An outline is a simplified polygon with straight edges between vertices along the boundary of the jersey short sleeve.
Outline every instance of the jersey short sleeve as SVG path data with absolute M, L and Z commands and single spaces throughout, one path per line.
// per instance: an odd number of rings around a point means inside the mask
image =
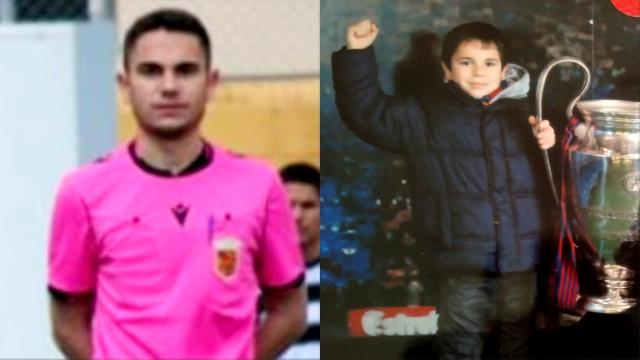
M 96 280 L 96 243 L 86 207 L 77 191 L 67 182 L 63 182 L 59 190 L 55 201 L 49 241 L 48 278 L 49 286 L 60 291 L 74 293 L 90 292 L 94 289 Z
M 263 238 L 260 244 L 260 264 L 258 274 L 262 288 L 278 288 L 299 285 L 304 279 L 304 262 L 302 254 L 302 250 L 297 231 L 291 211 L 289 201 L 284 187 L 278 176 L 274 175 L 270 188 L 267 202 Z

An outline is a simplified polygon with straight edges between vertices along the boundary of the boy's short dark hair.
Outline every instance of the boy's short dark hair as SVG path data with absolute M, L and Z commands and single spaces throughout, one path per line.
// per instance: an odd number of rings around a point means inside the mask
M 294 163 L 283 167 L 280 171 L 280 175 L 284 183 L 295 182 L 303 183 L 314 186 L 319 193 L 320 181 L 320 173 L 317 167 L 306 163 Z
M 148 32 L 160 29 L 171 31 L 183 32 L 195 35 L 201 44 L 205 53 L 205 57 L 207 68 L 210 64 L 211 56 L 210 52 L 211 48 L 210 40 L 205 27 L 195 16 L 186 11 L 178 9 L 160 9 L 147 14 L 137 19 L 127 32 L 124 41 L 124 55 L 123 60 L 125 70 L 128 70 L 128 61 L 132 50 L 137 40 L 144 34 Z
M 506 46 L 506 40 L 503 33 L 494 26 L 487 23 L 479 22 L 470 22 L 455 27 L 446 34 L 442 43 L 441 59 L 450 71 L 451 67 L 451 60 L 453 55 L 461 44 L 466 41 L 475 40 L 479 40 L 484 44 L 495 44 L 500 55 L 500 59 L 503 67 L 506 65 L 508 60 Z

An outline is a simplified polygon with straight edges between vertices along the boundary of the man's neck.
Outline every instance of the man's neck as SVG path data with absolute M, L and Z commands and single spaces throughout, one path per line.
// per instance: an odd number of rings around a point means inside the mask
M 191 164 L 194 160 L 202 151 L 204 144 L 202 139 L 198 133 L 194 133 L 179 139 L 169 140 L 165 140 L 154 138 L 141 134 L 136 139 L 136 155 L 146 163 L 155 168 L 165 170 L 175 174 L 179 173 Z
M 311 263 L 319 259 L 320 255 L 320 243 L 319 239 L 314 241 L 313 241 L 308 245 L 303 248 L 304 252 L 305 262 L 307 263 Z

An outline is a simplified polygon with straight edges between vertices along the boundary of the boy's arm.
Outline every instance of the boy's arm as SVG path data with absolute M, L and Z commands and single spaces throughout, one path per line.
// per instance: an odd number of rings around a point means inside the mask
M 378 33 L 377 25 L 368 20 L 349 26 L 346 35 L 346 47 L 332 54 L 333 81 L 335 90 L 336 104 L 343 121 L 353 132 L 364 140 L 374 145 L 390 151 L 398 152 L 402 151 L 410 134 L 416 134 L 423 130 L 415 128 L 422 123 L 420 117 L 424 116 L 421 111 L 408 100 L 387 96 L 382 90 L 377 78 L 377 69 L 374 51 L 372 44 Z
M 353 50 L 364 49 L 373 44 L 379 32 L 379 30 L 376 24 L 370 20 L 365 20 L 351 25 L 347 28 L 346 35 L 346 49 Z
M 548 120 L 544 120 L 539 123 L 534 116 L 530 116 L 528 120 L 530 125 L 532 126 L 533 133 L 538 143 L 540 149 L 545 150 L 549 149 L 554 146 L 556 140 L 555 137 L 555 131 L 551 126 Z

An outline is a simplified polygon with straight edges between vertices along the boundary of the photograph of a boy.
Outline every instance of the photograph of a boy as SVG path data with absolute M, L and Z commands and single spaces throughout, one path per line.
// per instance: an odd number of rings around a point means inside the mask
M 356 135 L 371 145 L 404 156 L 411 195 L 413 232 L 417 242 L 421 275 L 436 279 L 436 305 L 439 314 L 436 347 L 442 359 L 480 358 L 488 331 L 498 332 L 500 357 L 524 357 L 529 354 L 536 292 L 536 268 L 539 258 L 542 234 L 549 225 L 543 209 L 544 198 L 550 195 L 547 182 L 537 180 L 544 168 L 541 151 L 551 148 L 556 142 L 554 131 L 547 120 L 533 118 L 528 108 L 529 74 L 523 67 L 509 63 L 508 47 L 501 31 L 488 23 L 472 22 L 457 26 L 447 33 L 442 42 L 441 60 L 444 78 L 442 83 L 411 97 L 388 96 L 379 85 L 374 42 L 379 33 L 377 25 L 368 19 L 350 25 L 346 31 L 346 46 L 332 54 L 332 71 L 336 104 L 343 122 Z

